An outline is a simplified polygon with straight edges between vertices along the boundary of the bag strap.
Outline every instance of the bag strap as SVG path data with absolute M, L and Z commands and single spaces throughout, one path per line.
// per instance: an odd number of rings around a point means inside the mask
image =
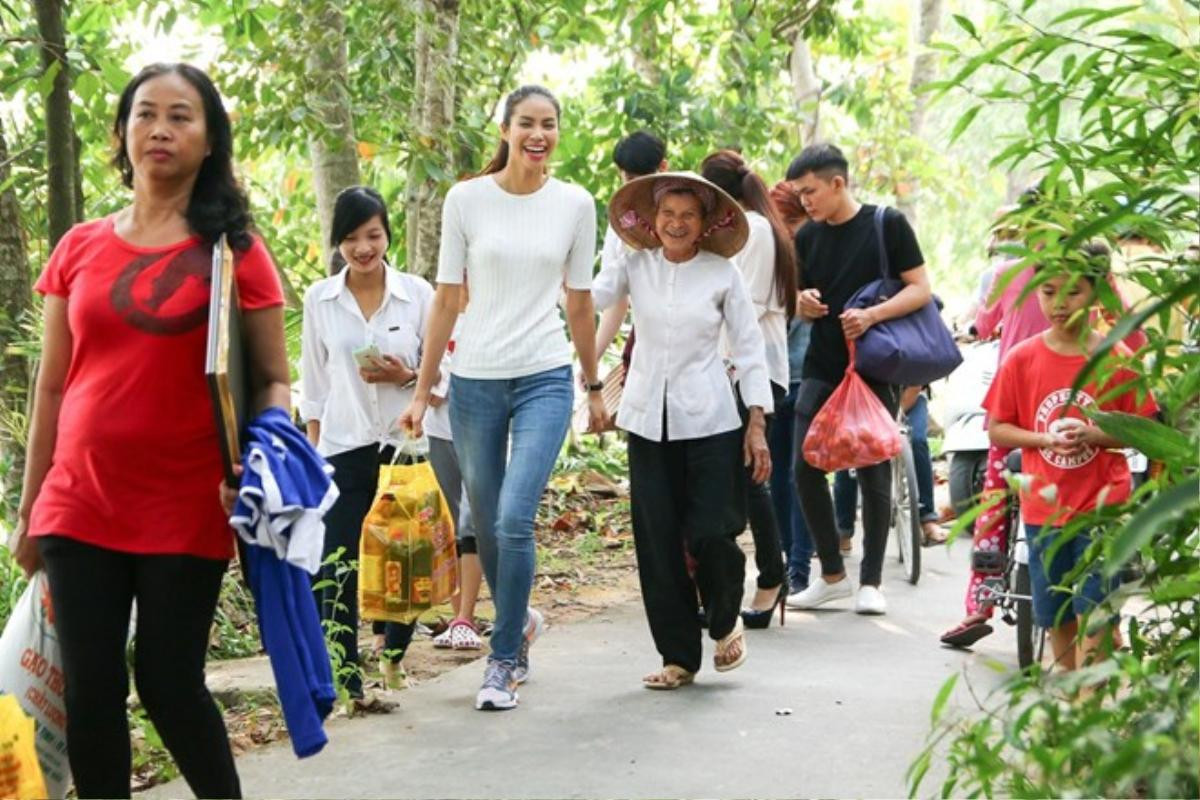
M 890 278 L 889 262 L 886 247 L 884 232 L 884 217 L 887 207 L 883 205 L 876 206 L 874 214 L 874 226 L 879 254 L 879 264 L 881 276 L 885 281 Z
M 422 459 L 428 456 L 428 440 L 424 437 L 414 437 L 406 435 L 399 438 L 380 443 L 379 448 L 381 452 L 389 444 L 393 445 L 394 452 L 389 464 L 394 467 L 402 457 L 406 457 L 410 463 L 416 463 L 417 459 Z

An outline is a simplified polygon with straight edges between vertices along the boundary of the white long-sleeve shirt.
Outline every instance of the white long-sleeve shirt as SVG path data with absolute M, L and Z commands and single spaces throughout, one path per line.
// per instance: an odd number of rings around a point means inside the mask
M 786 311 L 775 290 L 775 242 L 771 224 L 766 217 L 754 211 L 746 211 L 750 232 L 745 246 L 732 259 L 739 269 L 746 284 L 764 340 L 768 378 L 786 391 L 789 385 L 789 367 Z
M 760 406 L 767 414 L 774 409 L 766 367 L 763 340 L 751 303 L 738 270 L 731 261 L 704 250 L 688 261 L 677 264 L 664 259 L 661 248 L 634 252 L 598 273 L 591 288 L 596 307 L 604 309 L 626 295 L 638 310 L 636 344 L 617 417 L 619 427 L 653 441 L 694 439 L 734 430 L 742 426 L 733 390 L 718 347 L 723 325 L 727 329 L 731 357 L 740 377 L 743 400 L 748 406 Z M 663 432 L 664 403 L 668 430 Z
M 464 315 L 452 367 L 455 376 L 480 379 L 511 379 L 571 364 L 571 354 L 558 305 L 560 289 L 589 290 L 595 254 L 596 214 L 593 197 L 580 187 L 550 177 L 536 192 L 524 195 L 511 194 L 500 187 L 492 174 L 457 183 L 448 193 L 444 204 L 437 283 L 461 284 L 468 275 L 471 300 Z
M 313 284 L 305 294 L 301 350 L 301 417 L 321 422 L 318 451 L 326 456 L 397 438 L 392 424 L 409 405 L 415 388 L 386 383 L 369 384 L 362 379 L 352 352 L 374 343 L 383 354 L 395 356 L 414 371 L 420 363 L 427 320 L 432 307 L 433 289 L 425 279 L 386 267 L 386 290 L 383 302 L 368 321 L 345 283 L 348 269 Z

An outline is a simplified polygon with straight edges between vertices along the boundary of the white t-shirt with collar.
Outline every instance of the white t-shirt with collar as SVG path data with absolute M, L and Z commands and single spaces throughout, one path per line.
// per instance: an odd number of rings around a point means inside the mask
M 571 354 L 558 304 L 560 289 L 590 290 L 595 253 L 596 213 L 592 196 L 580 187 L 550 177 L 536 192 L 524 195 L 511 194 L 500 187 L 491 174 L 458 183 L 450 189 L 444 204 L 437 283 L 460 284 L 469 276 L 470 302 L 464 315 L 452 365 L 453 375 L 479 379 L 511 379 L 571 364 Z
M 305 294 L 301 352 L 301 389 L 300 414 L 305 421 L 316 420 L 322 425 L 317 450 L 326 457 L 371 444 L 399 441 L 401 433 L 392 427 L 413 398 L 414 386 L 403 388 L 394 384 L 369 384 L 362 380 L 352 352 L 374 343 L 382 353 L 398 357 L 409 369 L 419 368 L 427 320 L 432 307 L 433 289 L 425 279 L 386 267 L 386 290 L 381 307 L 367 321 L 345 282 L 349 268 L 311 285 Z
M 664 259 L 661 248 L 634 252 L 597 274 L 592 289 L 596 306 L 602 310 L 627 295 L 637 310 L 637 337 L 616 423 L 627 431 L 654 441 L 696 439 L 741 428 L 733 390 L 721 356 L 720 335 L 725 328 L 731 358 L 738 372 L 743 400 L 749 406 L 760 406 L 766 414 L 774 409 L 765 360 L 763 339 L 741 275 L 730 260 L 703 250 L 687 262 L 675 263 Z M 668 431 L 662 430 L 665 405 Z

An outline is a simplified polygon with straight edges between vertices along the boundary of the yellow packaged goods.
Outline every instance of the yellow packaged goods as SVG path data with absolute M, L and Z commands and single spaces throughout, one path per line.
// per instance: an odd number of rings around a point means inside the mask
M 36 754 L 41 793 L 33 796 L 57 799 L 65 797 L 70 781 L 70 772 L 67 755 L 66 720 L 64 699 L 65 681 L 62 671 L 56 627 L 48 582 L 43 571 L 37 571 L 15 605 L 0 637 L 0 698 L 11 698 L 33 720 L 37 739 L 30 737 L 30 745 Z M 11 740 L 4 721 L 0 719 L 0 734 L 6 742 Z M 0 778 L 0 798 L 12 797 L 5 787 L 5 778 Z M 0 770 L 10 776 L 13 762 L 7 761 Z
M 11 695 L 0 695 L 0 798 L 19 800 L 39 800 L 48 796 L 35 748 L 35 722 L 22 709 L 16 698 Z
M 381 467 L 379 483 L 375 500 L 364 522 L 359 553 L 359 607 L 362 618 L 409 623 L 424 611 L 448 601 L 458 584 L 453 521 L 431 466 L 426 461 L 415 464 L 394 464 Z

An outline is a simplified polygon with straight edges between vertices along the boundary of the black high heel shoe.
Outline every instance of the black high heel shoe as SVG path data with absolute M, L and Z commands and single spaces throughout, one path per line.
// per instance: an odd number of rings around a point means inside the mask
M 789 585 L 786 579 L 780 587 L 779 592 L 775 601 L 770 608 L 764 610 L 744 609 L 740 612 L 745 627 L 749 629 L 764 629 L 768 628 L 776 607 L 779 607 L 780 623 L 781 628 L 785 625 L 785 601 L 789 592 Z

